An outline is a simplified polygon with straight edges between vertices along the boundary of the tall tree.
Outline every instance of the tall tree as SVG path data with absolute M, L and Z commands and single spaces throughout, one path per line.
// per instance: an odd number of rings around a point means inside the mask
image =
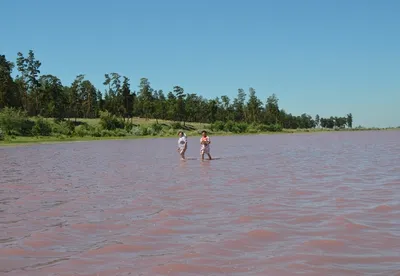
M 245 104 L 246 94 L 242 88 L 238 89 L 237 97 L 235 98 L 233 102 L 234 112 L 235 113 L 234 118 L 235 121 L 244 121 L 245 119 Z
M 140 78 L 139 93 L 138 97 L 139 101 L 139 105 L 141 114 L 143 114 L 146 119 L 149 119 L 152 115 L 154 107 L 153 102 L 153 90 L 150 85 L 150 83 L 147 78 Z
M 97 107 L 98 111 L 104 111 L 105 101 L 103 98 L 103 96 L 100 90 L 97 90 L 96 97 L 97 95 Z
M 247 118 L 248 122 L 254 123 L 259 122 L 262 106 L 262 102 L 260 101 L 256 95 L 256 93 L 255 89 L 251 88 L 249 90 L 249 97 L 247 105 L 247 110 L 248 114 Z
M 58 119 L 62 119 L 65 117 L 65 113 L 67 106 L 67 95 L 65 95 L 63 86 L 60 79 L 55 76 L 47 74 L 49 75 L 44 75 L 39 78 L 40 88 L 39 97 L 38 99 L 40 103 L 39 106 L 40 106 L 39 115 L 47 117 L 52 117 Z
M 272 95 L 267 98 L 266 105 L 266 115 L 265 122 L 268 124 L 277 124 L 279 121 L 279 116 L 280 114 L 278 102 L 279 101 L 275 93 L 272 94 Z
M 131 93 L 130 86 L 130 82 L 129 84 L 130 79 L 125 76 L 123 78 L 123 82 L 121 90 L 124 103 L 123 114 L 124 118 L 128 118 L 133 116 L 133 96 Z
M 193 122 L 197 121 L 197 117 L 196 115 L 198 111 L 199 105 L 199 101 L 198 97 L 195 93 L 191 93 L 186 95 L 186 99 L 185 108 L 187 121 Z
M 26 92 L 24 96 L 25 105 L 27 110 L 30 115 L 37 115 L 39 111 L 40 107 L 39 97 L 39 90 L 40 84 L 38 79 L 40 72 L 41 62 L 38 60 L 36 60 L 33 50 L 29 50 L 27 58 L 25 58 L 21 52 L 16 53 L 18 57 L 17 60 L 17 65 L 18 69 L 21 73 L 21 79 L 23 83 Z
M 175 122 L 177 118 L 176 113 L 176 102 L 177 100 L 173 92 L 171 90 L 167 95 L 167 101 L 166 106 L 167 104 L 167 119 L 170 120 L 175 120 Z
M 102 83 L 108 88 L 106 88 L 105 97 L 105 107 L 110 113 L 114 115 L 121 116 L 125 113 L 124 106 L 124 99 L 122 94 L 121 85 L 121 79 L 120 81 L 121 76 L 117 73 L 113 72 L 112 73 L 106 74 L 104 75 L 105 79 L 106 80 Z
M 81 96 L 80 94 L 81 102 L 81 113 L 83 117 L 88 118 L 93 118 L 97 117 L 99 111 L 98 108 L 97 99 L 98 101 L 97 95 L 97 91 L 93 84 L 88 80 L 83 80 L 81 84 Z
M 131 91 L 129 78 L 114 72 L 105 74 L 103 83 L 106 87 L 104 95 L 89 81 L 85 79 L 83 74 L 77 76 L 70 86 L 63 86 L 60 79 L 50 74 L 40 76 L 41 61 L 36 60 L 34 53 L 31 49 L 26 57 L 22 53 L 18 53 L 16 63 L 19 73 L 14 80 L 12 76 L 13 63 L 7 60 L 5 55 L 0 55 L 0 108 L 9 107 L 15 107 L 23 109 L 28 115 L 39 115 L 62 119 L 63 117 L 74 118 L 85 117 L 89 118 L 98 117 L 100 110 L 107 111 L 112 114 L 126 118 L 137 116 L 147 118 L 164 119 L 187 122 L 213 123 L 219 121 L 223 123 L 228 123 L 229 129 L 239 128 L 246 124 L 234 125 L 235 122 L 273 125 L 278 124 L 285 128 L 312 128 L 319 125 L 324 128 L 337 128 L 352 127 L 353 117 L 351 113 L 344 116 L 333 116 L 321 118 L 317 114 L 314 119 L 306 113 L 299 115 L 294 115 L 279 108 L 278 99 L 274 93 L 267 98 L 265 105 L 258 99 L 255 89 L 249 87 L 248 96 L 241 87 L 237 92 L 237 96 L 231 100 L 227 95 L 218 96 L 208 99 L 194 93 L 186 93 L 182 87 L 173 85 L 173 90 L 164 95 L 163 91 L 152 88 L 147 78 L 140 78 L 139 91 Z
M 218 112 L 219 100 L 217 96 L 215 99 L 212 99 L 208 101 L 208 118 L 211 123 L 213 123 L 217 120 L 217 116 Z
M 83 74 L 79 74 L 75 79 L 71 85 L 71 86 L 68 92 L 68 98 L 69 114 L 68 118 L 75 118 L 75 123 L 77 119 L 81 114 L 82 114 L 81 109 L 83 90 L 83 86 L 82 84 L 84 79 L 84 75 Z
M 14 65 L 12 62 L 7 61 L 5 55 L 0 55 L 0 109 L 6 107 L 6 106 L 11 107 L 19 107 L 19 102 L 17 98 L 17 86 L 14 81 L 11 75 Z
M 352 113 L 348 113 L 350 114 L 347 114 L 347 125 L 350 129 L 351 127 L 352 129 L 353 119 Z
M 221 99 L 223 107 L 223 113 L 224 121 L 232 120 L 234 119 L 232 115 L 233 111 L 231 107 L 230 100 L 230 99 L 227 95 L 223 95 L 222 97 L 221 95 Z
M 156 91 L 158 90 L 154 90 L 153 96 L 154 102 L 154 115 L 157 124 L 159 123 L 158 120 L 161 119 L 165 119 L 166 114 L 165 97 L 162 90 Z
M 176 103 L 176 111 L 177 117 L 179 120 L 180 121 L 184 121 L 184 126 L 185 124 L 186 117 L 185 106 L 185 97 L 184 90 L 182 87 L 178 86 L 174 86 L 174 92 L 177 100 Z
M 320 124 L 320 116 L 317 114 L 315 117 L 315 125 L 317 128 Z

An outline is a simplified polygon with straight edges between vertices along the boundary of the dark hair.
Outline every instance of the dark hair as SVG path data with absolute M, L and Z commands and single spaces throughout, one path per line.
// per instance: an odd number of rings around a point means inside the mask
M 207 131 L 205 130 L 204 130 L 200 133 L 206 133 L 207 135 Z

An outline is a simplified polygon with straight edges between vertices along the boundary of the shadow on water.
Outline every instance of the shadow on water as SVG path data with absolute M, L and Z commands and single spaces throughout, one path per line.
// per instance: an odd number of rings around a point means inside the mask
M 219 157 L 212 157 L 212 160 L 209 160 L 208 157 L 205 157 L 203 161 L 210 161 L 219 160 L 223 159 Z M 191 157 L 186 157 L 186 160 L 191 161 L 196 160 L 201 161 L 201 158 Z M 184 162 L 183 159 L 182 161 Z

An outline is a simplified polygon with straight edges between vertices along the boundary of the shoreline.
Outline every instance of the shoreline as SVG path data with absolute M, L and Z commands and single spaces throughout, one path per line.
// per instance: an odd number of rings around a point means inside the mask
M 18 136 L 14 139 L 10 140 L 0 141 L 0 147 L 7 147 L 28 146 L 38 144 L 55 144 L 64 143 L 87 142 L 99 141 L 116 140 L 127 140 L 150 139 L 169 138 L 173 138 L 177 135 L 146 135 L 144 136 L 113 136 L 99 137 L 87 136 L 81 137 L 77 136 L 67 137 L 60 138 L 55 136 L 28 137 L 22 136 Z M 283 131 L 275 132 L 240 133 L 220 132 L 211 133 L 210 131 L 210 135 L 215 136 L 236 136 L 259 135 L 293 134 L 308 134 L 338 132 L 349 132 L 372 131 L 399 131 L 400 128 L 394 128 L 370 129 L 367 128 L 363 129 L 343 129 L 339 130 L 327 129 L 306 129 L 298 130 L 284 129 Z

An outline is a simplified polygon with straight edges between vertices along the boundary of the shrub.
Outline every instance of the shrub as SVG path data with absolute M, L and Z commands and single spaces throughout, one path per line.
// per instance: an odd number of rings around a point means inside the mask
M 233 127 L 232 132 L 237 133 L 243 133 L 247 132 L 248 126 L 248 124 L 243 122 L 239 123 L 235 123 Z
M 174 129 L 169 125 L 164 123 L 160 125 L 162 126 L 162 128 L 166 131 L 171 130 L 169 129 Z
M 0 129 L 0 141 L 4 141 L 5 137 L 5 136 L 1 128 Z
M 278 132 L 282 131 L 283 128 L 282 127 L 280 124 L 260 124 L 258 127 L 259 131 L 266 132 L 266 131 L 273 132 Z
M 133 126 L 131 130 L 129 132 L 130 135 L 137 136 L 141 136 L 141 128 L 137 126 Z
M 217 131 L 223 131 L 225 127 L 225 126 L 224 122 L 220 121 L 215 121 L 217 122 L 212 123 L 210 127 L 212 129 L 210 130 Z
M 140 134 L 141 136 L 145 136 L 150 134 L 149 128 L 146 126 L 142 126 L 144 125 L 140 126 Z
M 98 127 L 94 128 L 91 130 L 91 136 L 94 137 L 101 137 L 102 135 L 102 130 Z
M 125 124 L 125 130 L 128 132 L 130 132 L 135 125 L 130 121 L 127 121 Z
M 157 134 L 161 132 L 163 128 L 163 126 L 162 125 L 157 123 L 153 123 L 150 127 L 151 129 L 151 131 L 154 135 L 154 133 Z
M 224 127 L 224 131 L 229 132 L 233 132 L 234 126 L 235 126 L 235 122 L 231 121 L 233 120 L 229 120 L 225 123 Z
M 176 130 L 171 128 L 172 129 L 168 129 L 164 132 L 168 135 L 176 136 L 175 135 L 177 134 Z M 186 131 L 185 133 L 187 134 Z
M 0 126 L 5 134 L 10 135 L 20 135 L 27 136 L 31 135 L 33 124 L 35 123 L 29 120 L 26 112 L 18 109 L 6 107 L 0 113 Z
M 32 129 L 32 134 L 36 136 L 50 136 L 52 132 L 52 128 L 51 123 L 41 117 L 38 117 Z
M 82 137 L 90 135 L 90 132 L 85 125 L 80 125 L 75 128 L 75 132 L 78 136 Z
M 114 130 L 114 136 L 121 137 L 127 136 L 128 134 L 126 130 L 124 129 L 118 129 Z
M 269 131 L 278 132 L 282 131 L 283 128 L 282 127 L 280 124 L 274 124 L 270 125 Z
M 172 124 L 171 122 L 171 127 L 175 130 L 182 129 L 183 127 L 181 123 L 179 122 L 173 122 Z
M 35 124 L 35 122 L 27 118 L 22 121 L 22 122 L 20 130 L 18 134 L 22 136 L 31 136 L 33 133 L 33 128 Z
M 120 129 L 125 127 L 125 124 L 123 120 L 118 118 L 114 115 L 112 115 L 107 111 L 101 111 L 100 114 L 100 124 L 103 130 L 116 130 L 114 129 L 120 128 Z
M 111 130 L 103 129 L 99 132 L 101 133 L 101 137 L 109 137 L 114 136 L 113 133 L 113 131 Z
M 250 124 L 247 129 L 247 132 L 250 133 L 255 134 L 253 133 L 258 133 L 259 131 L 258 125 L 254 123 L 252 124 Z
M 257 128 L 260 132 L 264 132 L 271 131 L 268 129 L 270 129 L 269 125 L 265 124 L 259 124 L 257 127 Z
M 65 121 L 57 120 L 52 126 L 52 133 L 58 135 L 72 136 L 75 130 L 75 126 L 73 122 L 71 121 Z

